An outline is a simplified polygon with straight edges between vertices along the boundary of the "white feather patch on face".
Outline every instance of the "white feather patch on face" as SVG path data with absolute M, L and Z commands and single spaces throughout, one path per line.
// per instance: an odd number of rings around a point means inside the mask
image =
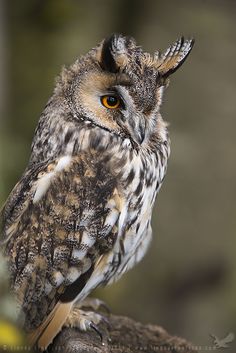
M 126 148 L 131 146 L 131 142 L 130 139 L 126 138 L 122 141 L 122 146 L 126 147 Z
M 54 170 L 44 175 L 38 180 L 35 193 L 33 198 L 33 202 L 34 204 L 40 201 L 41 199 L 45 194 L 49 188 L 52 180 L 56 175 L 58 173 L 62 171 L 68 166 L 71 161 L 71 156 L 64 156 L 59 159 L 57 164 L 56 165 Z

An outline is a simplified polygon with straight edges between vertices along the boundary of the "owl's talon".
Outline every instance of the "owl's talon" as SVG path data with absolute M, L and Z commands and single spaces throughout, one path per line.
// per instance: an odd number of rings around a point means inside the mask
M 102 334 L 98 325 L 100 322 L 104 322 L 107 326 L 108 330 L 110 328 L 110 324 L 107 318 L 100 314 L 95 312 L 89 311 L 85 311 L 81 309 L 80 310 L 77 305 L 72 311 L 67 319 L 65 326 L 70 327 L 75 327 L 81 330 L 82 331 L 87 331 L 88 329 L 92 329 L 98 334 L 100 338 L 102 343 L 104 343 L 103 334 Z
M 104 343 L 103 338 L 103 336 L 97 325 L 96 325 L 92 322 L 90 322 L 89 327 L 90 325 L 90 329 L 91 327 L 99 336 L 102 343 Z

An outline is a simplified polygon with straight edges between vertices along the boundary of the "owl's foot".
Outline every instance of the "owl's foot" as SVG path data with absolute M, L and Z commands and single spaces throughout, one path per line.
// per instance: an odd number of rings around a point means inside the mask
M 76 307 L 81 308 L 90 308 L 94 311 L 98 311 L 100 309 L 104 311 L 109 314 L 110 314 L 110 310 L 106 303 L 100 299 L 87 297 L 82 302 L 78 303 L 76 303 Z
M 109 326 L 109 321 L 102 315 L 98 313 L 96 313 L 92 311 L 85 311 L 81 309 L 78 306 L 73 308 L 73 309 L 69 315 L 64 325 L 66 327 L 78 328 L 82 331 L 93 330 L 98 334 L 100 338 L 102 343 L 104 344 L 104 338 L 102 333 L 98 326 L 98 324 L 102 322 Z

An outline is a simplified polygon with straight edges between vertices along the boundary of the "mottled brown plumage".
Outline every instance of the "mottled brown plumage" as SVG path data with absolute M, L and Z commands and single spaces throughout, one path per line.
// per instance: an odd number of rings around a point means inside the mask
M 162 55 L 157 53 L 152 57 L 135 44 L 134 40 L 120 35 L 113 35 L 87 54 L 79 59 L 69 69 L 63 69 L 53 94 L 40 118 L 32 144 L 32 151 L 28 167 L 9 197 L 2 211 L 2 240 L 10 268 L 12 288 L 16 294 L 24 328 L 29 334 L 32 342 L 44 347 L 50 343 L 65 322 L 75 302 L 81 303 L 93 289 L 102 284 L 111 283 L 142 259 L 151 239 L 151 215 L 156 194 L 162 183 L 165 174 L 169 152 L 169 140 L 166 126 L 159 112 L 163 91 L 169 76 L 182 64 L 192 48 L 193 41 L 181 39 L 174 44 Z M 92 320 L 84 318 L 81 311 L 80 328 L 87 329 Z

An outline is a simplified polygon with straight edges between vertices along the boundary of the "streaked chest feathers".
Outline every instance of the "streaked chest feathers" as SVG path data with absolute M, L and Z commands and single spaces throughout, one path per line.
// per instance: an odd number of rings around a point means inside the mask
M 152 211 L 156 195 L 161 186 L 166 170 L 169 151 L 163 144 L 162 150 L 148 155 L 144 153 L 137 154 L 133 154 L 131 159 L 128 152 L 127 162 L 120 172 L 120 190 L 123 195 L 123 200 L 118 221 L 118 236 L 112 254 L 112 261 L 111 272 L 109 275 L 109 280 L 116 280 L 125 272 L 131 268 L 142 259 L 147 249 L 150 242 L 152 233 L 151 222 Z

